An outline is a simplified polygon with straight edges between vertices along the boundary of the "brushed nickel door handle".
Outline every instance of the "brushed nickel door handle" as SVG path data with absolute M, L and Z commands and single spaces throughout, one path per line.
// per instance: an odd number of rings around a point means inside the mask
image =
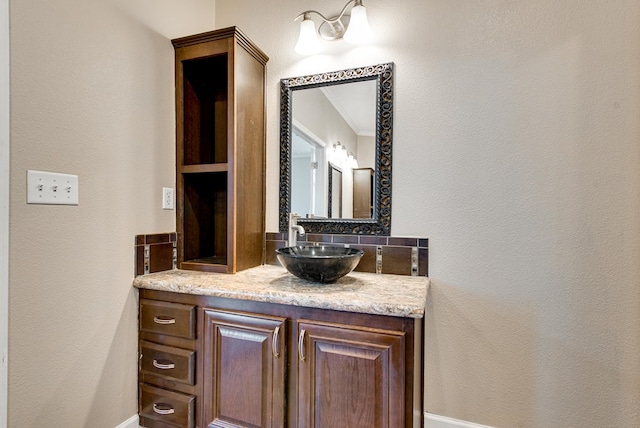
M 306 331 L 302 328 L 299 335 L 298 347 L 299 357 L 300 361 L 305 362 L 306 358 L 304 350 L 304 338 Z
M 280 328 L 281 327 L 277 326 L 274 331 L 273 337 L 272 340 L 272 349 L 273 355 L 275 359 L 278 359 L 280 355 L 279 352 L 279 336 Z
M 153 366 L 159 369 L 164 370 L 174 369 L 175 367 L 175 363 L 165 360 L 160 360 L 154 359 L 152 365 L 153 363 Z
M 168 415 L 173 414 L 175 413 L 175 409 L 168 404 L 164 403 L 153 403 L 153 411 L 158 414 L 163 415 Z
M 153 319 L 156 324 L 166 325 L 170 324 L 174 324 L 176 323 L 176 319 L 175 318 L 167 317 L 154 317 L 154 319 Z

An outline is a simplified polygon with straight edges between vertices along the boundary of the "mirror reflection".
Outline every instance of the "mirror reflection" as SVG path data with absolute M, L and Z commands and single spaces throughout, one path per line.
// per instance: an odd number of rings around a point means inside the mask
M 342 218 L 342 201 L 343 197 L 342 186 L 343 181 L 342 174 L 342 170 L 338 167 L 330 162 L 329 165 L 329 172 L 328 176 L 329 180 L 328 191 L 328 218 Z
M 377 65 L 284 79 L 281 80 L 280 175 L 280 231 L 288 231 L 288 214 L 292 212 L 300 216 L 298 222 L 310 233 L 339 233 L 389 235 L 391 207 L 391 169 L 393 102 L 393 62 Z
M 371 199 L 357 193 L 360 192 L 371 193 L 371 187 L 357 186 L 353 176 L 359 168 L 366 168 L 373 171 L 375 166 L 376 80 L 362 81 L 295 91 L 293 95 L 293 110 L 291 188 L 291 210 L 306 218 L 372 218 Z M 365 200 L 369 200 L 369 207 L 363 209 L 354 205 L 356 201 Z M 341 173 L 333 176 L 323 172 L 333 170 Z M 340 193 L 332 191 L 336 186 L 341 189 Z

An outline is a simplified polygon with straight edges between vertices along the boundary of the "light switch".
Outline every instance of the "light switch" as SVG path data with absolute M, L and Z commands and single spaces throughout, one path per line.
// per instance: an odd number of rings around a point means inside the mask
M 79 195 L 79 181 L 77 175 L 29 170 L 27 172 L 27 204 L 78 205 Z

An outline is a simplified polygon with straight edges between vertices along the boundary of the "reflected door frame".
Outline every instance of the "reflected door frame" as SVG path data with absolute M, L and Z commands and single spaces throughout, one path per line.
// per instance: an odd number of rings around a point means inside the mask
M 342 169 L 331 162 L 328 162 L 328 187 L 327 185 L 328 193 L 327 197 L 328 205 L 327 214 L 328 212 L 328 218 L 342 218 L 342 200 L 343 196 L 342 191 L 343 180 L 342 179 Z
M 326 216 L 326 206 L 324 202 L 327 196 L 326 191 L 328 180 L 325 171 L 325 166 L 327 163 L 325 151 L 326 149 L 326 143 L 312 132 L 308 129 L 296 121 L 294 121 L 292 129 L 292 143 L 298 137 L 314 148 L 311 162 L 316 165 L 311 171 L 311 175 L 309 192 L 310 200 L 310 213 L 297 213 L 304 217 L 308 217 L 305 215 L 313 213 L 316 216 Z M 318 193 L 319 186 L 323 191 Z

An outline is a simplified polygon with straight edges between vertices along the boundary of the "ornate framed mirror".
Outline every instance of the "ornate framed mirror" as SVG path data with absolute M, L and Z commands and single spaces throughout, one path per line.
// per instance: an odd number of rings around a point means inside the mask
M 288 230 L 288 212 L 295 212 L 300 215 L 299 223 L 310 233 L 390 235 L 391 203 L 394 63 L 382 64 L 298 77 L 281 79 L 279 226 L 281 233 Z M 337 174 L 329 178 L 330 163 L 341 170 L 341 215 L 329 215 L 329 197 L 333 208 L 338 202 L 335 194 Z M 371 169 L 370 186 L 355 185 L 354 170 Z M 365 216 L 359 218 L 354 204 L 370 203 Z

